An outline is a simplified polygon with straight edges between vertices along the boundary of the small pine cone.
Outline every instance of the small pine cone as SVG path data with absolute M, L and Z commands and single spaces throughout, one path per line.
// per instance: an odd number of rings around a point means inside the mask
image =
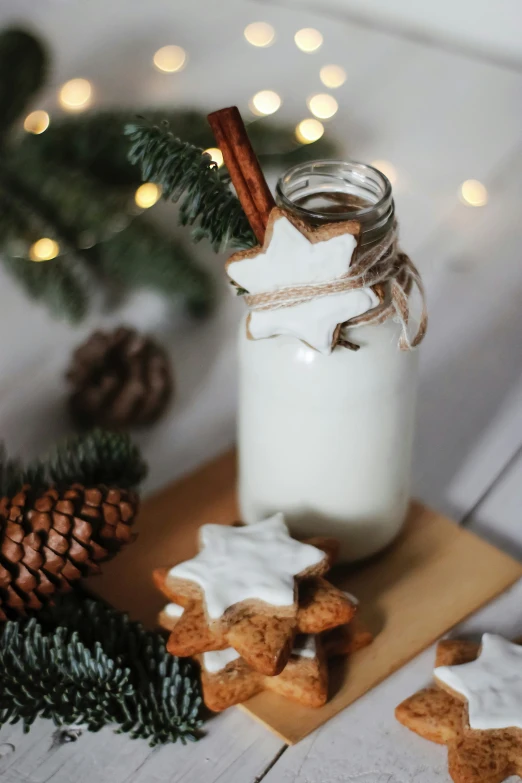
M 71 386 L 69 405 L 73 418 L 80 428 L 97 426 L 113 429 L 151 424 L 163 413 L 172 393 L 172 379 L 168 357 L 163 348 L 153 340 L 129 328 L 120 327 L 112 332 L 95 331 L 87 341 L 75 350 L 66 376 Z
M 74 484 L 63 491 L 56 487 L 35 491 L 27 484 L 13 498 L 3 497 L 0 501 L 0 619 L 25 613 L 27 609 L 39 609 L 54 592 L 69 590 L 71 581 L 100 572 L 98 563 L 108 560 L 125 544 L 133 540 L 132 526 L 138 509 L 138 496 L 132 491 L 101 486 L 86 488 L 79 484 Z

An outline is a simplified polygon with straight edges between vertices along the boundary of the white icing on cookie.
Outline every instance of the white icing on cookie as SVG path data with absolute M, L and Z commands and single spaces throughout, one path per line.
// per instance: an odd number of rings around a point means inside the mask
M 251 311 L 248 328 L 252 339 L 260 339 L 280 335 L 288 335 L 301 339 L 322 354 L 331 354 L 334 332 L 338 324 L 364 313 L 379 304 L 378 298 L 371 288 L 363 288 L 318 298 L 293 306 L 269 310 Z
M 486 633 L 482 638 L 482 645 L 480 654 L 476 660 L 465 664 L 439 667 L 434 669 L 435 678 L 468 700 L 469 724 L 472 729 L 501 729 L 513 727 L 522 728 L 522 646 L 512 643 L 500 636 Z
M 257 599 L 277 607 L 294 605 L 295 586 L 294 577 L 311 567 L 320 563 L 326 557 L 322 551 L 310 545 L 301 543 L 291 538 L 282 514 L 278 513 L 264 521 L 242 527 L 207 524 L 200 529 L 201 550 L 194 558 L 174 566 L 169 572 L 169 576 L 195 582 L 203 590 L 207 611 L 211 619 L 219 619 L 227 608 L 239 602 L 251 599 Z
M 227 664 L 232 662 L 240 657 L 239 653 L 234 648 L 227 648 L 223 650 L 207 652 L 203 653 L 202 658 L 203 666 L 208 673 L 216 673 L 225 668 Z
M 352 594 L 346 591 L 343 591 L 344 595 L 349 599 L 354 606 L 358 606 L 360 602 L 359 603 L 359 599 Z
M 174 603 L 170 603 L 165 606 L 163 611 L 168 617 L 173 618 L 177 618 L 181 617 L 184 611 L 184 608 Z
M 292 655 L 305 658 L 312 659 L 316 656 L 317 652 L 315 637 L 311 634 L 302 634 L 295 637 L 294 644 L 292 651 Z
M 356 238 L 350 234 L 343 234 L 321 242 L 311 243 L 286 217 L 282 216 L 274 221 L 271 239 L 267 250 L 259 252 L 256 256 L 230 263 L 227 270 L 231 279 L 252 294 L 263 293 L 297 285 L 324 283 L 340 277 L 348 271 L 353 253 L 356 247 Z
M 233 281 L 251 294 L 267 293 L 303 285 L 315 285 L 336 280 L 348 272 L 357 242 L 355 237 L 348 233 L 312 243 L 283 215 L 274 220 L 269 246 L 254 256 L 229 263 L 227 273 Z M 252 311 L 249 323 L 249 333 L 254 340 L 279 335 L 291 335 L 303 340 L 318 351 L 327 354 L 331 352 L 334 331 L 339 324 L 364 313 L 378 304 L 378 298 L 371 288 L 363 288 L 317 298 L 307 302 L 272 309 Z

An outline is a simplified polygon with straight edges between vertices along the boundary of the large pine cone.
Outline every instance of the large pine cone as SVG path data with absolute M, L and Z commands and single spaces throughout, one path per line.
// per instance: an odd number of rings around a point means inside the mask
M 143 336 L 131 328 L 121 327 L 112 332 L 95 331 L 88 340 L 74 351 L 67 378 L 72 388 L 69 404 L 72 416 L 80 427 L 102 426 L 111 429 L 133 426 L 144 426 L 153 423 L 163 412 L 171 395 L 172 383 L 169 361 L 164 349 L 149 337 Z
M 132 491 L 101 486 L 86 488 L 79 484 L 74 484 L 62 491 L 55 487 L 34 491 L 27 484 L 13 498 L 3 497 L 0 501 L 0 619 L 25 613 L 26 609 L 38 609 L 56 591 L 69 590 L 71 581 L 99 572 L 98 563 L 111 558 L 123 545 L 134 538 L 131 528 L 138 510 L 138 496 Z

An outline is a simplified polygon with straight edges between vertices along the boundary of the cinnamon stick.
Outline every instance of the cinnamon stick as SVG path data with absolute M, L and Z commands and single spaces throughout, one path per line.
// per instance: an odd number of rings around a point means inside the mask
M 263 243 L 269 216 L 275 204 L 257 158 L 249 140 L 246 129 L 238 109 L 234 106 L 217 111 L 208 115 L 208 120 L 214 134 L 217 144 L 223 155 L 224 161 L 241 204 L 252 229 L 259 243 Z

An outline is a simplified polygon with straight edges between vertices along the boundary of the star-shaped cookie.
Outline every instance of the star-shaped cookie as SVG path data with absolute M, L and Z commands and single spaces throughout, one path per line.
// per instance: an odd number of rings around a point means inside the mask
M 227 261 L 226 270 L 233 283 L 250 295 L 278 293 L 279 306 L 266 309 L 252 309 L 247 322 L 248 335 L 254 340 L 279 335 L 289 335 L 299 338 L 321 353 L 328 354 L 338 341 L 342 323 L 371 309 L 379 303 L 379 298 L 373 289 L 369 287 L 316 296 L 308 301 L 296 301 L 290 304 L 289 291 L 324 285 L 341 278 L 348 272 L 360 235 L 360 225 L 354 221 L 332 223 L 319 227 L 309 226 L 280 208 L 274 208 L 270 214 L 263 246 L 236 253 Z
M 353 622 L 320 635 L 300 635 L 296 637 L 289 660 L 281 673 L 277 676 L 269 677 L 252 670 L 232 648 L 218 652 L 209 652 L 199 656 L 203 697 L 208 708 L 218 712 L 245 701 L 263 690 L 269 690 L 308 707 L 317 708 L 324 704 L 328 697 L 328 674 L 327 659 L 331 657 L 349 655 L 370 644 L 373 638 L 369 632 Z
M 455 783 L 500 783 L 513 774 L 522 776 L 522 729 L 518 726 L 522 704 L 519 700 L 522 665 L 517 669 L 517 662 L 522 660 L 517 646 L 497 636 L 485 634 L 481 646 L 471 642 L 446 640 L 439 643 L 436 655 L 435 686 L 423 689 L 401 703 L 396 709 L 396 717 L 403 724 L 426 739 L 448 746 L 448 763 L 450 775 Z M 471 721 L 478 723 L 483 728 L 472 728 Z M 505 726 L 512 721 L 515 725 Z
M 335 546 L 331 539 L 314 539 L 301 543 L 291 538 L 280 514 L 265 521 L 245 527 L 203 526 L 201 537 L 202 549 L 196 557 L 171 569 L 155 569 L 154 582 L 172 602 L 183 607 L 185 611 L 173 628 L 167 647 L 172 654 L 182 656 L 193 655 L 230 646 L 236 649 L 251 667 L 270 676 L 279 673 L 287 662 L 295 633 L 299 630 L 305 632 L 317 632 L 349 621 L 355 612 L 355 606 L 344 594 L 319 577 L 329 569 L 333 559 Z M 215 529 L 208 536 L 208 527 L 220 529 L 220 536 Z

